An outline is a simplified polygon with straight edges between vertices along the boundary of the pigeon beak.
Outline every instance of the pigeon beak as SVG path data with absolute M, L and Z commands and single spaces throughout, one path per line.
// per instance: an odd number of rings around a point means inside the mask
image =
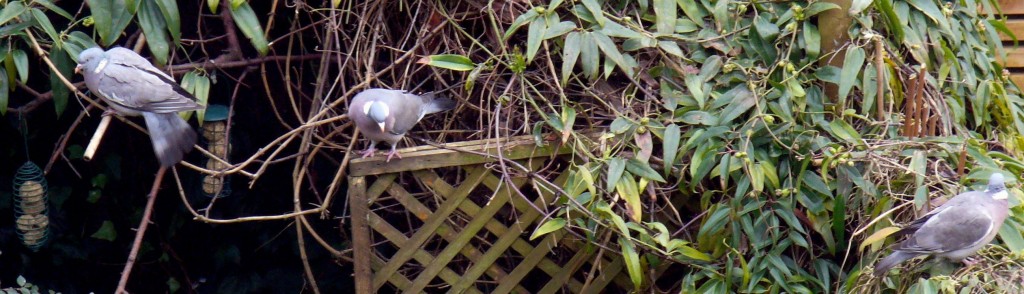
M 79 74 L 81 72 L 82 66 L 81 64 L 80 64 L 75 67 L 74 72 L 75 74 Z
M 386 132 L 385 127 L 385 123 L 383 122 L 377 124 L 380 126 L 381 133 Z

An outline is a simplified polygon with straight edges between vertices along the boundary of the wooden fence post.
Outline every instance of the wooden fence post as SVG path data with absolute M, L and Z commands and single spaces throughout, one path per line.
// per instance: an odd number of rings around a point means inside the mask
M 373 289 L 371 284 L 372 278 L 371 263 L 372 245 L 368 223 L 368 212 L 369 204 L 366 198 L 366 186 L 365 177 L 360 176 L 349 178 L 349 185 L 348 194 L 350 198 L 350 211 L 352 230 L 354 265 L 354 277 L 357 294 L 366 294 L 373 293 Z

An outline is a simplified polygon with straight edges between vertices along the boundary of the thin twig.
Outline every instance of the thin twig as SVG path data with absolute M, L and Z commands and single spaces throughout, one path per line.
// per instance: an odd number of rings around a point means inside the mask
M 127 284 L 133 266 L 137 258 L 137 255 L 141 245 L 143 237 L 148 227 L 152 213 L 156 197 L 164 175 L 168 167 L 161 166 L 158 170 L 149 194 L 147 195 L 148 199 L 142 218 L 136 232 L 135 238 L 119 282 L 115 293 L 128 293 L 125 288 Z

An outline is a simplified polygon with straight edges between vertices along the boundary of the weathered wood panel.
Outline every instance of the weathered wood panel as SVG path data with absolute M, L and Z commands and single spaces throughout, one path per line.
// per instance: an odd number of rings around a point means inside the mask
M 383 157 L 353 160 L 350 165 L 350 190 L 353 224 L 353 236 L 357 266 L 357 293 L 389 292 L 394 291 L 413 293 L 444 291 L 451 293 L 594 293 L 627 291 L 633 288 L 625 274 L 620 255 L 582 245 L 584 241 L 563 231 L 550 233 L 537 240 L 529 240 L 529 235 L 547 219 L 543 216 L 556 206 L 557 196 L 551 189 L 535 187 L 528 174 L 515 171 L 500 177 L 501 169 L 494 162 L 501 158 L 514 161 L 534 172 L 545 174 L 554 185 L 562 186 L 569 177 L 568 168 L 573 166 L 571 158 L 559 159 L 559 155 L 569 153 L 571 149 L 551 142 L 538 146 L 532 136 L 454 143 L 440 148 L 421 146 L 400 150 L 403 158 L 385 162 Z

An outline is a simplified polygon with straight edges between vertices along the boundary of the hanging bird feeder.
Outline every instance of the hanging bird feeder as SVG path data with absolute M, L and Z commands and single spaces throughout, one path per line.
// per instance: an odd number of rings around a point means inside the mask
M 18 169 L 13 182 L 15 212 L 17 232 L 22 241 L 29 249 L 36 251 L 44 245 L 48 238 L 48 226 L 49 222 L 48 211 L 47 183 L 40 168 L 29 160 Z
M 222 105 L 209 105 L 206 111 L 204 122 L 202 129 L 202 134 L 208 151 L 215 156 L 226 162 L 229 158 L 231 144 L 226 132 L 227 128 L 227 119 L 229 115 L 228 108 Z M 231 193 L 230 184 L 230 179 L 222 175 L 205 175 L 202 180 L 202 190 L 203 194 L 209 197 L 223 197 L 227 196 Z M 210 170 L 219 171 L 226 169 L 228 165 L 215 159 L 208 158 L 205 167 Z

